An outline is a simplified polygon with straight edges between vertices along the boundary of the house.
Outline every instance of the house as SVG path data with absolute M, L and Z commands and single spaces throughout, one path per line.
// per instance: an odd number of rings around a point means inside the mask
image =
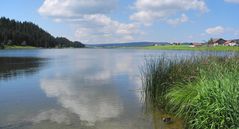
M 221 38 L 216 38 L 218 39 L 212 39 L 212 45 L 214 46 L 221 45 L 225 45 L 223 44 L 227 41 Z
M 201 43 L 191 43 L 189 47 L 200 47 L 204 45 Z
M 227 46 L 236 46 L 237 45 L 235 41 L 231 40 L 228 40 L 222 45 Z

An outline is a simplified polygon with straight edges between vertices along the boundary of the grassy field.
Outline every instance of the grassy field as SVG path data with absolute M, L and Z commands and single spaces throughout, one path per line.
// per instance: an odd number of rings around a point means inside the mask
M 169 60 L 162 57 L 155 59 L 147 59 L 144 68 L 143 66 L 142 78 L 144 86 L 145 100 L 147 107 L 151 107 L 152 106 L 160 109 L 168 113 L 173 114 L 181 118 L 185 121 L 185 128 L 194 129 L 239 129 L 239 73 L 238 75 L 239 67 L 239 57 L 218 57 L 215 56 L 211 57 L 201 57 L 179 60 Z
M 27 46 L 14 46 L 16 45 L 11 46 L 5 45 L 5 47 L 4 45 L 5 49 L 35 49 L 37 47 Z
M 237 46 L 231 47 L 233 46 L 220 46 L 210 47 L 206 46 L 196 47 L 189 47 L 189 45 L 168 45 L 164 46 L 152 46 L 144 47 L 144 49 L 155 50 L 188 50 L 203 51 L 239 51 L 239 47 Z

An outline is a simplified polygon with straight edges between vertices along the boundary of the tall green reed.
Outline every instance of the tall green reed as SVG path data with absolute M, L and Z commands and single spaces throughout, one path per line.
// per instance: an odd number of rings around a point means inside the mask
M 170 108 L 171 112 L 181 117 L 183 117 L 187 125 L 187 128 L 194 129 L 235 129 L 239 128 L 239 57 L 229 58 L 213 58 L 209 58 L 210 63 L 208 65 L 206 69 L 200 69 L 198 81 L 194 82 L 190 82 L 186 85 L 178 84 L 167 93 L 168 104 L 168 108 Z
M 214 129 L 239 128 L 239 60 L 239 56 L 229 57 L 207 56 L 209 57 L 196 57 L 184 59 L 169 60 L 164 57 L 147 59 L 142 71 L 142 77 L 144 89 L 145 101 L 146 107 L 155 107 L 172 114 L 182 117 L 185 121 L 187 128 L 195 129 L 205 129 L 209 128 Z
M 152 58 L 146 59 L 145 63 L 142 69 L 142 78 L 143 82 L 146 107 L 148 105 L 164 109 L 165 106 L 167 102 L 165 95 L 172 87 L 178 83 L 186 84 L 195 80 L 196 80 L 198 72 L 198 67 L 201 67 L 205 61 L 203 61 L 203 58 L 197 58 L 193 57 L 189 59 L 169 59 L 163 56 L 162 57 L 156 58 Z

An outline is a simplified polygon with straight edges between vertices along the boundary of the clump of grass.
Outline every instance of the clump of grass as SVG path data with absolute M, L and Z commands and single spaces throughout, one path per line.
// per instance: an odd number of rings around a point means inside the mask
M 236 57 L 232 58 L 217 58 L 211 59 L 207 69 L 200 69 L 199 76 L 199 80 L 195 82 L 190 82 L 186 85 L 180 84 L 173 88 L 167 94 L 167 96 L 171 110 L 171 112 L 185 119 L 188 128 L 193 129 L 208 129 L 206 128 L 215 129 L 234 129 L 239 128 L 239 72 L 239 58 Z
M 161 109 L 172 114 L 174 114 L 184 119 L 187 128 L 194 129 L 208 129 L 206 128 L 214 129 L 239 128 L 239 64 L 239 57 L 222 57 L 213 56 L 209 57 L 197 57 L 188 59 L 176 60 L 166 60 L 166 58 L 152 59 L 146 61 L 143 73 L 143 79 L 145 99 L 146 105 L 151 105 Z
M 174 60 L 168 59 L 164 57 L 161 57 L 157 58 L 153 58 L 147 59 L 144 66 L 143 67 L 142 74 L 142 78 L 144 86 L 144 93 L 146 101 L 146 106 L 152 105 L 152 103 L 154 107 L 158 107 L 163 109 L 167 102 L 165 95 L 175 84 L 179 83 L 186 84 L 195 80 L 196 80 L 198 72 L 198 67 L 205 65 L 205 61 L 203 61 L 203 58 L 192 58 L 188 59 Z

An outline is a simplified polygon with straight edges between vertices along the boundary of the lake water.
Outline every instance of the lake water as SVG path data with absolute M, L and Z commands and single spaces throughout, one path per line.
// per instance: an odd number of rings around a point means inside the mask
M 142 86 L 140 76 L 140 68 L 143 64 L 146 57 L 162 55 L 172 58 L 178 56 L 183 58 L 194 55 L 208 55 L 208 52 L 176 51 L 157 51 L 130 49 L 41 49 L 34 50 L 0 50 L 0 129 L 168 129 L 172 128 L 177 129 L 182 128 L 180 122 L 175 122 L 175 124 L 168 125 L 161 122 L 161 113 L 156 112 L 150 113 L 145 113 L 142 95 Z M 216 53 L 220 55 L 225 53 Z

